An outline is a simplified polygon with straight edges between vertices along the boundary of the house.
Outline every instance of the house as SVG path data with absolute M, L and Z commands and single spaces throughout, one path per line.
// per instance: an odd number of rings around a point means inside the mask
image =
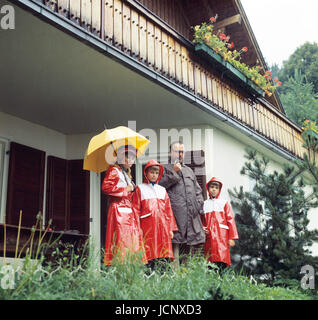
M 184 137 L 187 154 L 187 160 L 194 169 L 203 187 L 206 177 L 219 176 L 228 188 L 242 185 L 248 189 L 253 182 L 239 175 L 244 162 L 244 147 L 251 146 L 271 158 L 271 167 L 279 169 L 284 163 L 303 156 L 301 129 L 286 117 L 278 95 L 264 96 L 221 69 L 194 48 L 191 27 L 206 21 L 217 13 L 219 17 L 217 27 L 229 34 L 239 48 L 247 45 L 249 49 L 242 61 L 252 66 L 257 60 L 266 68 L 265 62 L 239 0 L 81 0 L 0 0 L 0 6 L 9 5 L 14 8 L 15 20 L 14 29 L 0 30 L 0 214 L 0 231 L 5 221 L 14 228 L 18 223 L 22 209 L 22 226 L 27 230 L 32 226 L 39 211 L 43 213 L 45 227 L 50 218 L 55 231 L 65 230 L 76 239 L 90 235 L 98 249 L 104 245 L 106 216 L 106 197 L 99 191 L 103 175 L 82 170 L 84 153 L 91 138 L 106 127 L 128 125 L 151 139 L 148 153 L 136 163 L 134 174 L 137 183 L 142 182 L 142 166 L 150 157 L 163 161 L 167 158 L 169 141 Z M 318 224 L 312 216 L 312 225 Z

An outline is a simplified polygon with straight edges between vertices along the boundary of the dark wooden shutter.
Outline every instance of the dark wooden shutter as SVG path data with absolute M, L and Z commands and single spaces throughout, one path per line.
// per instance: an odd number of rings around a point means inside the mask
M 196 176 L 198 182 L 202 190 L 202 193 L 205 201 L 207 199 L 206 184 L 205 158 L 204 152 L 203 150 L 199 150 L 197 151 L 186 151 L 185 154 L 184 160 L 185 164 L 193 170 Z
M 108 196 L 101 191 L 101 204 L 100 202 L 101 210 L 101 214 L 100 229 L 100 233 L 101 237 L 100 239 L 101 243 L 101 247 L 104 247 L 105 245 L 106 233 L 107 221 L 108 201 Z M 101 181 L 101 186 L 105 177 L 106 172 L 102 172 L 100 175 Z
M 80 233 L 89 234 L 89 207 L 90 203 L 89 199 L 90 193 L 90 176 L 89 171 L 83 170 L 83 160 L 68 160 L 68 178 L 69 200 L 69 229 L 76 230 L 80 231 Z
M 7 213 L 7 223 L 14 225 L 18 225 L 19 221 L 19 215 L 21 209 L 22 211 L 22 226 L 30 227 L 36 223 L 36 216 L 39 211 L 43 211 L 44 174 L 45 168 L 45 152 L 23 145 L 11 141 L 10 148 L 9 173 L 8 181 L 7 202 L 6 215 Z
M 64 230 L 66 227 L 68 219 L 67 220 L 68 212 L 68 200 L 67 175 L 67 160 L 51 156 L 48 156 L 47 167 L 47 178 L 46 211 L 47 221 L 52 218 L 52 227 L 56 230 Z
M 89 201 L 90 187 L 89 172 L 82 169 L 83 164 L 83 160 L 67 160 L 51 156 L 49 156 L 48 159 L 47 182 L 47 193 L 46 210 L 48 219 L 52 219 L 52 225 L 55 230 L 76 230 L 84 234 L 89 234 Z

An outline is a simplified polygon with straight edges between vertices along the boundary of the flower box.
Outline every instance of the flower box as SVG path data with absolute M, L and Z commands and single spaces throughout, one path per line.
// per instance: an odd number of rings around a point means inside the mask
M 266 93 L 251 80 L 246 77 L 243 73 L 235 68 L 232 64 L 225 60 L 211 48 L 204 44 L 195 44 L 195 50 L 203 57 L 213 63 L 214 66 L 221 72 L 222 72 L 222 76 L 226 76 L 234 81 L 239 85 L 246 90 L 251 94 L 255 96 L 260 96 L 264 97 Z

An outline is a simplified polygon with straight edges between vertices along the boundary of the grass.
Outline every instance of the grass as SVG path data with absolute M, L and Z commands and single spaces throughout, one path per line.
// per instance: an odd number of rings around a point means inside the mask
M 201 256 L 190 256 L 186 264 L 174 270 L 171 264 L 164 262 L 161 266 L 165 272 L 158 270 L 152 271 L 140 262 L 140 256 L 134 256 L 128 261 L 136 261 L 133 263 L 123 262 L 118 259 L 110 268 L 100 264 L 100 258 L 103 254 L 93 257 L 94 250 L 90 244 L 90 255 L 87 254 L 88 243 L 75 252 L 72 244 L 61 244 L 55 240 L 51 243 L 42 243 L 47 230 L 39 236 L 37 243 L 33 243 L 36 226 L 41 226 L 42 217 L 39 212 L 36 224 L 32 230 L 30 238 L 24 246 L 28 246 L 22 265 L 18 264 L 22 251 L 18 255 L 19 233 L 18 234 L 14 263 L 7 266 L 5 249 L 6 239 L 6 232 L 4 236 L 4 264 L 0 266 L 0 300 L 119 300 L 306 300 L 317 299 L 317 291 L 309 290 L 305 291 L 299 288 L 291 289 L 279 287 L 269 287 L 234 271 L 230 268 L 222 273 L 216 266 L 209 263 Z M 34 245 L 37 250 L 31 250 Z M 42 255 L 46 251 L 46 258 Z M 22 213 L 20 211 L 20 222 Z
M 30 259 L 26 258 L 23 265 L 15 274 L 14 289 L 4 289 L 0 287 L 0 299 L 16 300 L 90 300 L 94 299 L 103 300 L 239 300 L 310 300 L 314 298 L 312 294 L 308 295 L 301 289 L 290 289 L 279 287 L 269 287 L 245 276 L 236 274 L 232 269 L 222 273 L 213 265 L 209 264 L 201 257 L 190 257 L 187 264 L 174 271 L 168 263 L 166 269 L 164 273 L 157 271 L 152 272 L 142 264 L 136 263 L 129 264 L 117 263 L 110 267 L 104 267 L 98 268 L 99 263 L 95 264 L 93 259 L 80 257 L 74 255 L 66 260 L 61 253 L 54 264 L 50 263 L 44 266 L 40 264 L 36 266 L 30 263 Z M 0 272 L 0 285 L 6 275 Z

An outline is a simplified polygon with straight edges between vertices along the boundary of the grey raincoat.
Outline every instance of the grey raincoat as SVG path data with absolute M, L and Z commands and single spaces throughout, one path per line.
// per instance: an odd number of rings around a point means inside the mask
M 166 188 L 168 194 L 170 199 L 171 205 L 178 227 L 178 231 L 174 233 L 173 243 L 183 243 L 189 245 L 195 245 L 205 243 L 205 233 L 203 229 L 200 214 L 203 214 L 203 204 L 204 200 L 202 194 L 202 190 L 197 181 L 194 173 L 191 168 L 184 165 L 183 164 L 181 172 L 176 173 L 173 168 L 173 164 L 164 165 L 164 173 L 162 178 L 159 182 L 159 184 Z

